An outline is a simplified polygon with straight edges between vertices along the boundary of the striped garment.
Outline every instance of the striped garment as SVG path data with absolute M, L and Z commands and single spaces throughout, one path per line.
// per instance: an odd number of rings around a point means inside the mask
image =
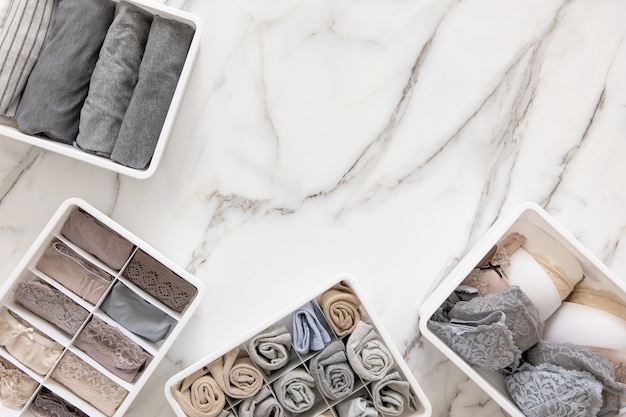
M 0 0 L 0 29 L 1 31 L 6 17 L 11 0 Z
M 30 73 L 37 59 L 50 24 L 56 0 L 12 0 L 9 7 L 0 35 L 0 115 L 12 118 L 15 114 L 21 95 Z

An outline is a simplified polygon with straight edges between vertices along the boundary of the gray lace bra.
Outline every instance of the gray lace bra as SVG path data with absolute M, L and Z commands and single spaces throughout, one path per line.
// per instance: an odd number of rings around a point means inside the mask
M 519 366 L 522 353 L 540 340 L 543 327 L 537 308 L 519 287 L 512 286 L 484 296 L 477 296 L 463 302 L 455 293 L 441 306 L 428 322 L 429 328 L 459 355 L 470 364 L 489 370 L 513 370 Z
M 89 417 L 84 412 L 69 404 L 51 392 L 46 389 L 42 389 L 35 398 L 30 408 L 34 415 L 38 417 Z

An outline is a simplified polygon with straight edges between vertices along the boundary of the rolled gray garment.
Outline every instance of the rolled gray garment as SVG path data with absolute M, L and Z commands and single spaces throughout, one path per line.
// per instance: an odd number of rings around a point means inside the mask
M 147 167 L 153 155 L 156 146 L 184 65 L 195 30 L 187 24 L 155 15 L 149 34 L 144 55 L 140 66 L 138 80 L 127 110 L 121 125 L 119 135 L 112 152 L 111 159 L 123 165 L 137 169 L 143 169 Z
M 380 415 L 377 409 L 373 405 L 372 401 L 366 399 L 362 397 L 358 397 L 342 402 L 336 405 L 335 408 L 339 417 L 379 417 Z
M 126 1 L 121 1 L 116 6 L 115 17 L 107 33 L 90 81 L 88 93 L 80 114 L 79 130 L 75 145 L 82 150 L 109 157 L 117 139 L 122 122 L 137 83 L 139 71 L 154 14 Z
M 280 369 L 288 363 L 289 359 L 289 353 L 291 349 L 291 336 L 286 326 L 281 323 L 276 323 L 263 331 L 252 337 L 248 343 L 247 349 L 252 360 L 257 366 L 269 371 Z
M 108 0 L 59 0 L 58 5 L 52 17 L 52 22 L 38 59 L 30 74 L 17 110 L 16 119 L 19 129 L 30 135 L 42 134 L 53 139 L 70 144 L 74 141 L 78 133 L 80 112 L 87 95 L 91 76 L 108 29 L 114 18 L 115 2 Z
M 295 413 L 301 413 L 311 409 L 315 401 L 315 394 L 313 390 L 315 382 L 312 376 L 308 374 L 305 370 L 296 368 L 282 376 L 272 384 L 273 389 L 280 404 L 288 411 Z
M 418 401 L 411 389 L 408 381 L 402 379 L 398 371 L 394 371 L 378 381 L 372 383 L 371 389 L 374 407 L 379 411 L 384 414 L 392 416 L 398 416 L 403 413 L 405 404 L 412 410 L 416 412 L 418 405 Z
M 334 341 L 328 345 L 316 356 L 311 359 L 310 364 L 310 372 L 314 379 L 318 390 L 326 397 L 333 400 L 340 400 L 345 398 L 351 394 L 354 386 L 354 374 L 351 367 L 348 363 L 345 351 L 345 347 L 341 341 Z
M 244 399 L 239 406 L 238 413 L 239 417 L 283 417 L 285 416 L 283 408 L 273 396 L 269 387 L 265 386 L 252 397 Z
M 28 78 L 36 62 L 42 47 L 51 22 L 56 0 L 16 0 L 12 2 L 8 0 L 0 0 L 0 115 L 11 118 L 14 116 Z
M 346 345 L 346 352 L 348 361 L 356 374 L 360 376 L 363 380 L 369 381 L 382 379 L 394 365 L 394 359 L 386 345 L 379 337 L 375 330 L 369 325 L 362 321 L 360 321 L 348 339 Z

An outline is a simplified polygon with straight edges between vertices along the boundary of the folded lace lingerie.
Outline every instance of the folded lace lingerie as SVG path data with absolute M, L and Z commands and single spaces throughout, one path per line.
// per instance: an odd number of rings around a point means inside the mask
M 127 382 L 133 382 L 146 365 L 152 356 L 148 353 L 136 343 L 126 336 L 118 329 L 106 323 L 97 317 L 93 317 L 90 321 L 79 334 L 74 343 L 74 344 L 111 372 Z
M 72 335 L 74 335 L 85 321 L 89 315 L 88 311 L 72 300 L 67 296 L 51 286 L 40 281 L 28 281 L 19 283 L 15 289 L 15 301 L 43 319 L 58 327 L 60 329 Z
M 7 309 L 0 311 L 0 345 L 4 347 L 13 357 L 32 370 L 41 375 L 45 375 L 51 368 L 60 356 L 63 350 L 63 346 L 56 342 L 50 339 L 26 322 Z
M 428 321 L 428 327 L 465 361 L 471 364 L 485 369 L 494 370 L 515 369 L 520 363 L 522 353 L 534 345 L 541 339 L 543 324 L 539 317 L 539 312 L 532 302 L 518 286 L 512 286 L 484 296 L 476 296 L 466 301 L 461 301 L 458 293 L 453 293 L 438 309 Z
M 224 393 L 230 397 L 239 399 L 252 397 L 260 390 L 263 384 L 263 378 L 260 372 L 254 365 L 250 358 L 246 356 L 244 352 L 237 348 L 235 348 L 209 364 L 208 369 L 215 380 Z
M 402 379 L 398 371 L 392 371 L 381 379 L 372 383 L 371 389 L 373 402 L 374 407 L 383 414 L 391 416 L 398 416 L 403 413 L 406 405 L 410 410 L 415 411 L 418 409 L 418 402 L 417 398 L 411 389 L 408 381 Z
M 313 302 L 309 302 L 298 309 L 292 314 L 293 332 L 293 344 L 294 348 L 298 353 L 305 354 L 318 351 L 324 348 L 331 340 L 330 335 L 316 314 Z
M 127 391 L 71 352 L 66 351 L 58 365 L 52 373 L 52 378 L 59 382 L 106 415 L 111 417 L 122 402 L 128 393 Z
M 97 304 L 113 280 L 112 276 L 100 268 L 92 264 L 82 257 L 63 242 L 56 240 L 48 247 L 37 263 L 37 268 L 41 271 L 65 286 L 77 295 L 93 304 Z
M 35 398 L 30 407 L 31 410 L 36 417 L 87 417 L 89 416 L 74 406 L 68 403 L 50 391 L 45 388 L 42 388 Z
M 315 385 L 324 396 L 332 400 L 342 400 L 352 393 L 355 381 L 354 373 L 348 362 L 344 344 L 338 340 L 331 343 L 310 360 L 310 372 L 315 381 Z
M 133 249 L 133 244 L 103 224 L 88 213 L 78 207 L 69 216 L 63 225 L 61 232 L 66 238 L 79 247 L 102 261 L 108 266 L 116 270 L 121 269 L 130 256 Z
M 253 396 L 243 400 L 239 406 L 238 411 L 239 417 L 285 417 L 285 413 L 282 407 L 277 400 L 273 397 L 270 389 L 266 386 L 261 389 Z
M 172 394 L 185 414 L 189 417 L 221 417 L 226 401 L 225 395 L 213 377 L 207 374 L 208 368 L 205 367 L 187 377 L 176 386 L 170 388 Z
M 270 371 L 276 370 L 281 368 L 287 364 L 289 360 L 289 353 L 291 349 L 291 335 L 285 325 L 281 323 L 276 323 L 258 334 L 251 338 L 247 344 L 247 349 L 252 360 L 256 365 L 265 370 Z
M 118 323 L 133 333 L 155 343 L 165 338 L 171 327 L 175 323 L 175 319 L 148 302 L 121 282 L 117 282 L 101 304 L 100 308 Z
M 375 330 L 371 326 L 364 322 L 360 321 L 353 332 L 349 337 L 346 344 L 346 352 L 349 363 L 356 374 L 366 381 L 377 380 L 382 379 L 394 365 L 393 357 L 383 341 L 379 337 Z
M 25 405 L 40 384 L 25 373 L 16 367 L 3 357 L 0 357 L 0 403 L 4 406 L 10 408 L 19 409 Z
M 284 409 L 292 413 L 302 413 L 312 408 L 314 404 L 316 396 L 313 390 L 315 383 L 313 377 L 302 368 L 297 368 L 288 372 L 275 381 L 272 385 L 273 390 L 276 395 L 277 399 Z
M 190 283 L 174 273 L 151 256 L 139 249 L 135 253 L 123 272 L 123 276 L 163 303 L 177 312 L 182 312 L 192 299 L 197 293 L 197 289 Z
M 361 314 L 359 309 L 360 301 L 349 286 L 342 281 L 326 291 L 321 295 L 319 303 L 321 308 L 331 327 L 337 336 L 343 336 L 351 333 L 361 319 Z

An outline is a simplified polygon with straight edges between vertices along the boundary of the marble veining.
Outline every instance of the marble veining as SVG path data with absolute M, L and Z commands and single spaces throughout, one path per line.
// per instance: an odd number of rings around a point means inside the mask
M 277 312 L 340 271 L 353 273 L 432 402 L 434 416 L 504 416 L 500 408 L 417 333 L 418 307 L 498 217 L 505 216 L 523 201 L 536 201 L 619 276 L 626 276 L 626 164 L 626 47 L 626 3 L 618 0 L 461 0 L 344 0 L 159 0 L 198 15 L 203 21 L 201 48 L 166 153 L 156 174 L 148 180 L 131 179 L 56 154 L 0 138 L 0 282 L 4 281 L 62 201 L 75 195 L 88 201 L 205 282 L 207 298 L 126 415 L 174 416 L 161 393 L 167 378 Z

